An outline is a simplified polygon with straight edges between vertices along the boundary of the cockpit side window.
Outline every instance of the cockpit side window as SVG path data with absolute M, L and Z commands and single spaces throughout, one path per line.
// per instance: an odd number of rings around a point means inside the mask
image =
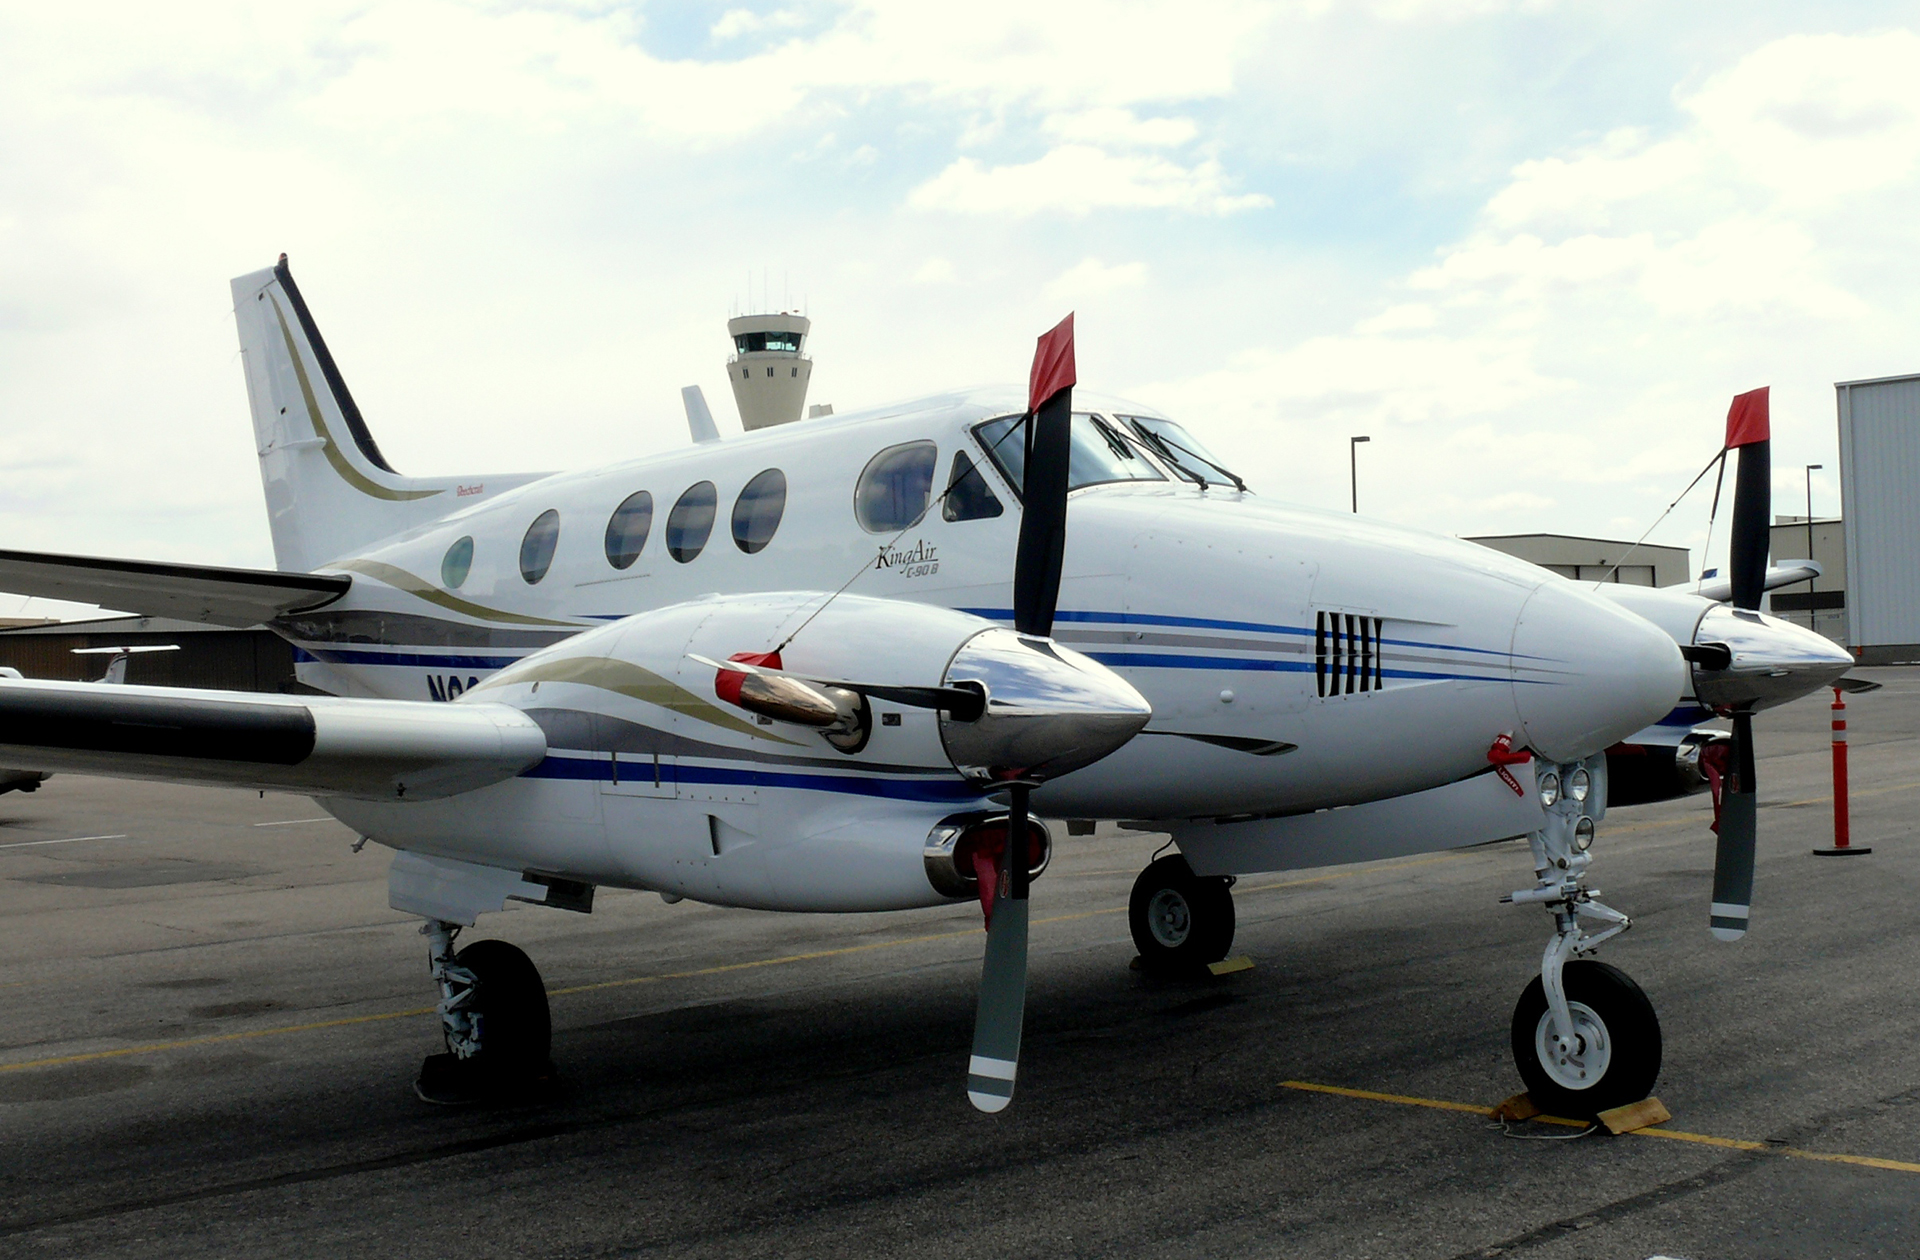
M 928 509 L 937 460 L 937 445 L 928 439 L 888 447 L 874 456 L 863 470 L 856 485 L 854 501 L 855 515 L 862 528 L 873 533 L 889 533 L 907 528 L 918 522 Z
M 1130 442 L 1124 432 L 1102 417 L 1089 413 L 1076 413 L 1072 416 L 1069 467 L 1069 490 L 1097 484 L 1130 481 L 1166 481 L 1165 475 Z M 1017 492 L 1023 487 L 1028 417 L 1016 415 L 996 418 L 975 426 L 973 432 L 984 449 Z
M 1004 508 L 971 458 L 963 451 L 956 451 L 943 502 L 942 516 L 949 522 L 994 518 L 1003 514 Z

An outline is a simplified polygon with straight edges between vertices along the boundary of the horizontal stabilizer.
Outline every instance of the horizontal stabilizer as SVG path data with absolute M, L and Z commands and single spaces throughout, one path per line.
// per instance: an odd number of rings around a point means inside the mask
M 1799 582 L 1805 582 L 1822 575 L 1824 569 L 1818 562 L 1810 560 L 1790 560 L 1781 564 L 1768 566 L 1763 579 L 1763 590 L 1770 591 Z M 1695 593 L 1707 599 L 1724 602 L 1732 599 L 1732 584 L 1730 575 L 1718 575 L 1702 579 L 1693 589 Z
M 300 697 L 178 688 L 0 679 L 0 765 L 121 777 L 293 791 L 379 800 L 420 800 L 453 795 L 512 778 L 544 759 L 547 744 L 540 728 L 519 709 L 495 703 L 448 703 Z
M 309 574 L 0 550 L 0 592 L 96 604 L 116 611 L 237 627 L 252 626 L 285 614 L 317 608 L 339 599 L 351 585 L 351 578 L 343 574 Z

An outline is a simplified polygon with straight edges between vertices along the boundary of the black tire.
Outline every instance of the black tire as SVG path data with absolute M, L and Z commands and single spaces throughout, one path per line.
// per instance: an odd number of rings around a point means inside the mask
M 512 944 L 498 940 L 481 940 L 468 946 L 456 955 L 456 961 L 473 972 L 477 983 L 469 1010 L 475 1014 L 480 1048 L 470 1061 L 475 1069 L 497 1081 L 506 1082 L 534 1076 L 544 1071 L 549 1062 L 551 1030 L 549 1005 L 541 977 L 528 955 Z
M 1172 971 L 1196 969 L 1225 958 L 1232 944 L 1235 928 L 1234 906 L 1227 877 L 1197 877 L 1182 855 L 1172 854 L 1153 861 L 1136 880 L 1129 901 L 1129 926 L 1143 965 L 1151 970 Z
M 1587 1039 L 1579 1038 L 1580 1052 L 1565 1066 L 1550 1066 L 1542 1060 L 1540 1043 L 1547 1007 L 1543 982 L 1537 974 L 1521 995 L 1513 1015 L 1511 1038 L 1515 1064 L 1533 1102 L 1544 1113 L 1571 1119 L 1593 1119 L 1599 1112 L 1645 1099 L 1651 1094 L 1662 1063 L 1662 1033 L 1653 1006 L 1637 983 L 1617 968 L 1593 960 L 1574 960 L 1564 965 L 1563 982 L 1570 1006 L 1585 1007 L 1572 1011 L 1577 1026 L 1586 1018 L 1596 1019 L 1605 1050 L 1597 1071 L 1586 1061 Z

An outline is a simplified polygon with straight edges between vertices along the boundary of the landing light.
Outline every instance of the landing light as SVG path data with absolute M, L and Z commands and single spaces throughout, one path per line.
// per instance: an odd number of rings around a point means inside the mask
M 1561 784 L 1558 776 L 1550 771 L 1541 775 L 1538 780 L 1538 787 L 1541 804 L 1545 808 L 1552 808 L 1557 802 L 1560 796 Z
M 1595 836 L 1595 825 L 1591 817 L 1581 816 L 1575 824 L 1573 836 L 1573 846 L 1577 852 L 1585 852 L 1590 848 Z
M 1591 789 L 1591 777 L 1588 771 L 1583 767 L 1575 770 L 1569 777 L 1567 783 L 1567 793 L 1576 802 L 1583 802 L 1587 799 Z

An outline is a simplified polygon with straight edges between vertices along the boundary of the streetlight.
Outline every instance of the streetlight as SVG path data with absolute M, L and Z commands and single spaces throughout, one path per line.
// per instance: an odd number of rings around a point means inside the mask
M 1350 438 L 1351 511 L 1357 515 L 1357 444 L 1370 442 L 1370 437 L 1362 435 Z
M 1811 471 L 1824 469 L 1822 464 L 1810 464 L 1805 466 L 1807 516 L 1806 516 L 1808 560 L 1813 561 L 1814 541 L 1813 518 L 1811 507 Z M 1814 588 L 1814 577 L 1810 576 L 1808 580 L 1810 593 Z M 1810 626 L 1814 615 L 1813 610 L 1809 608 Z

